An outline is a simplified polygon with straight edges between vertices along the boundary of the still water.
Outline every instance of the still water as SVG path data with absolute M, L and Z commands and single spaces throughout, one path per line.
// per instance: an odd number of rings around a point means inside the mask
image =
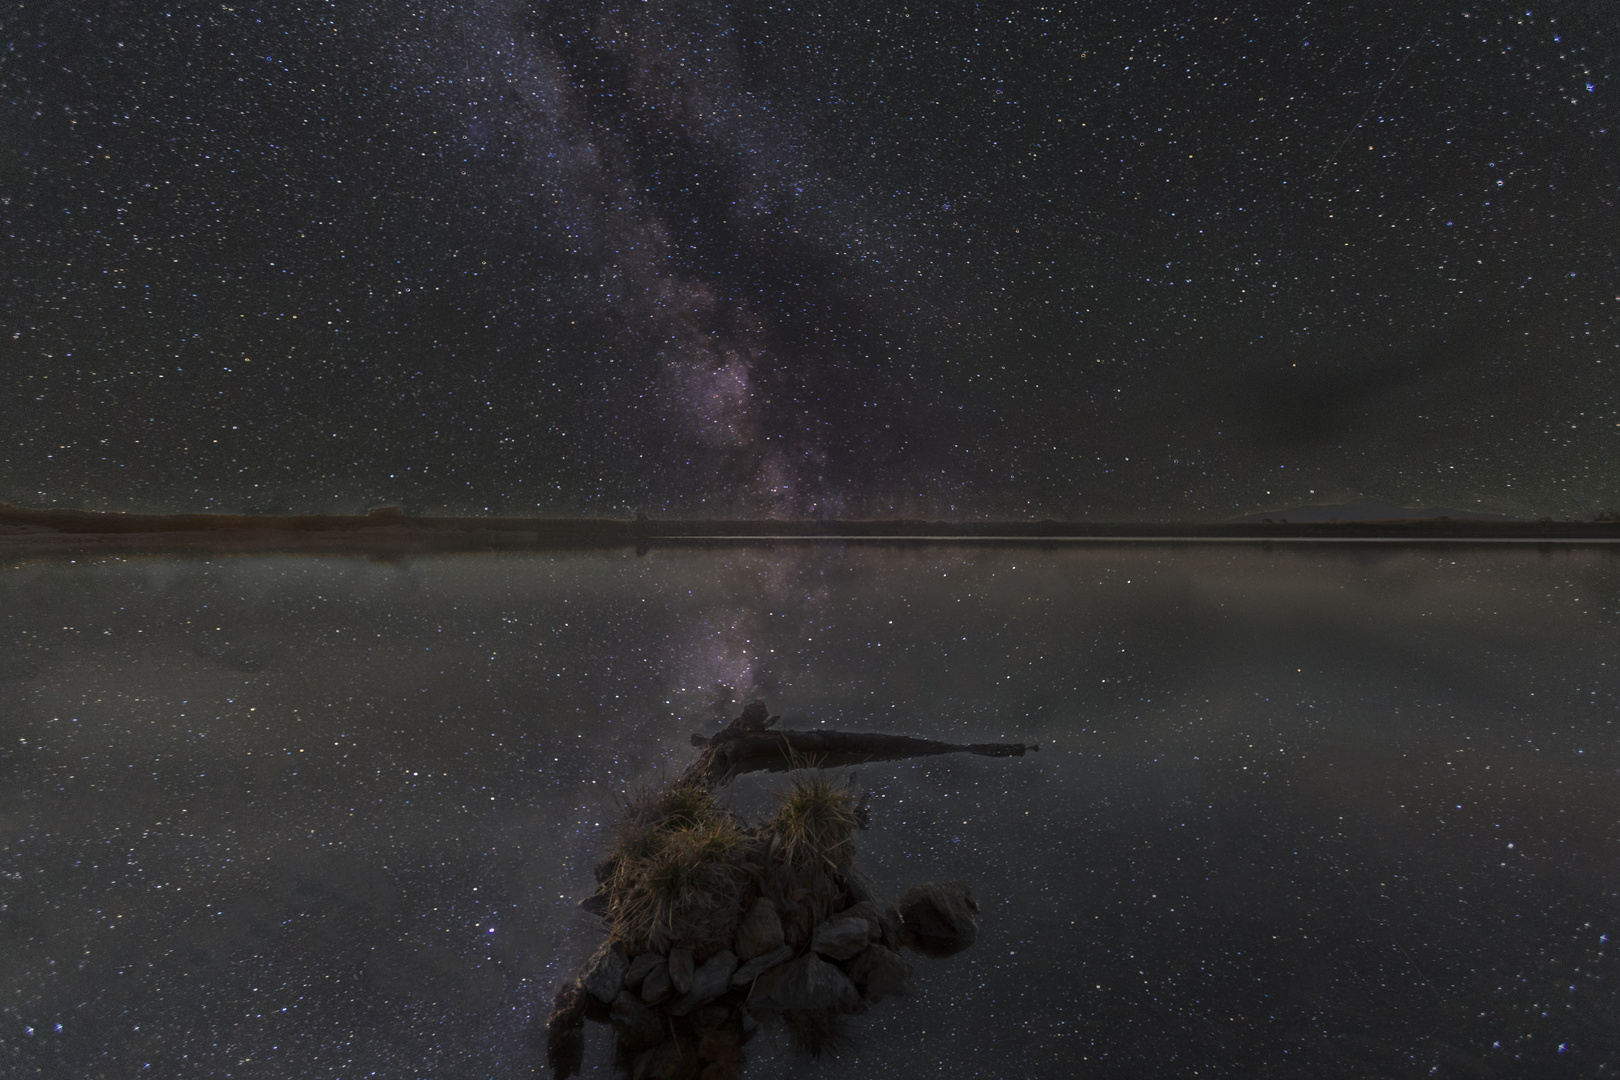
M 917 992 L 860 1016 L 838 1056 L 804 1062 L 762 1036 L 747 1047 L 757 1077 L 1604 1076 L 1620 1073 L 1620 562 L 1598 550 L 1227 547 L 780 547 L 369 561 L 341 557 L 20 562 L 0 573 L 0 1072 L 40 1077 L 525 1077 L 546 1074 L 534 1035 L 555 987 L 598 942 L 594 920 L 579 911 L 625 788 L 678 772 L 696 753 L 688 743 L 761 696 L 789 727 L 879 731 L 956 741 L 1037 741 L 1041 752 L 1020 759 L 942 758 L 863 765 L 856 779 L 873 797 L 860 863 L 892 895 L 922 880 L 965 880 L 981 904 L 978 944 L 949 960 L 916 959 Z M 746 776 L 726 790 L 744 812 L 757 812 L 781 778 Z M 609 1074 L 608 1029 L 592 1025 L 585 1075 Z

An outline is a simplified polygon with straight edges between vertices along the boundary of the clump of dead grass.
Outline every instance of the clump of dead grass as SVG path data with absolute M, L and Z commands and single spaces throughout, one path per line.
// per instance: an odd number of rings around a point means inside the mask
M 665 952 L 674 945 L 688 945 L 700 951 L 731 940 L 752 878 L 749 854 L 755 842 L 736 818 L 716 801 L 711 790 L 700 784 L 681 783 L 636 791 L 625 807 L 624 822 L 609 863 L 610 871 L 602 886 L 608 902 L 605 917 L 611 934 L 633 952 L 652 951 Z
M 849 780 L 818 769 L 795 778 L 788 791 L 774 794 L 778 807 L 760 829 L 774 858 L 793 870 L 825 869 L 840 874 L 852 864 L 854 850 L 854 835 L 861 826 L 857 797 Z
M 621 828 L 602 881 L 609 932 L 633 954 L 646 951 L 666 952 L 675 945 L 691 946 L 697 954 L 726 947 L 751 896 L 760 891 L 789 902 L 806 904 L 813 921 L 826 915 L 837 893 L 835 878 L 853 863 L 855 832 L 861 827 L 859 802 L 849 780 L 818 769 L 799 775 L 785 792 L 777 793 L 775 813 L 756 829 L 749 829 L 700 782 L 683 782 L 640 789 L 626 800 Z

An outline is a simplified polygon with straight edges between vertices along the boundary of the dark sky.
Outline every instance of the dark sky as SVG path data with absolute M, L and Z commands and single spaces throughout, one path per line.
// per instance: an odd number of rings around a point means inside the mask
M 1619 505 L 1615 246 L 1620 8 L 1611 0 L 1543 4 L 995 5 L 612 3 L 96 3 L 18 4 L 0 24 L 0 209 L 5 232 L 0 318 L 0 500 L 143 510 L 349 511 L 392 500 L 423 512 L 1027 516 L 1204 520 L 1351 497 L 1535 516 L 1582 517 Z

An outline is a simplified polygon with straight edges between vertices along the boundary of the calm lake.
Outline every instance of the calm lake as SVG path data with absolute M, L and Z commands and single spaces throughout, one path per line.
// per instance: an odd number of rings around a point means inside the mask
M 873 794 L 859 862 L 890 897 L 923 880 L 964 880 L 981 906 L 979 942 L 952 959 L 915 958 L 917 991 L 855 1018 L 839 1055 L 808 1062 L 763 1034 L 748 1045 L 751 1077 L 1595 1076 L 1620 1074 L 1620 561 L 1598 548 L 1347 546 L 783 546 L 403 559 L 261 557 L 14 562 L 0 573 L 0 1073 L 14 1077 L 524 1077 L 550 1075 L 535 1039 L 555 988 L 600 941 L 599 925 L 580 910 L 625 789 L 679 772 L 697 752 L 689 744 L 761 697 L 787 726 L 1041 745 L 1023 759 L 948 757 L 860 766 L 855 781 Z M 724 789 L 743 814 L 762 813 L 783 777 L 751 774 Z M 585 1076 L 611 1074 L 610 1029 L 589 1026 Z

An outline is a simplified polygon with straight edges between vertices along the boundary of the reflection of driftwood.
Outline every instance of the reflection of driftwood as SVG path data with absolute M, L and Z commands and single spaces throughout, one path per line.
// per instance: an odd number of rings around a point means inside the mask
M 769 717 L 763 705 L 757 702 L 712 739 L 693 734 L 692 742 L 704 751 L 685 772 L 682 779 L 699 781 L 706 786 L 721 786 L 737 773 L 759 770 L 785 770 L 809 764 L 833 766 L 962 752 L 995 757 L 1020 756 L 1039 745 L 986 743 L 959 744 L 876 733 L 770 730 L 780 717 Z

